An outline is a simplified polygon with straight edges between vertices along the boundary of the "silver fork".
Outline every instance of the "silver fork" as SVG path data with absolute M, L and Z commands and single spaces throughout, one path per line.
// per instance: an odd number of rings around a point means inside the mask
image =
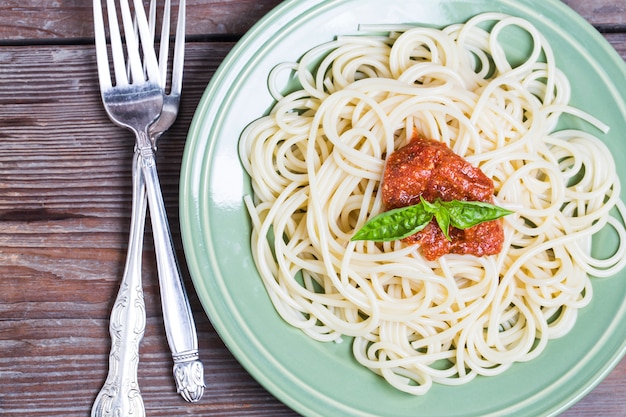
M 160 115 L 163 105 L 163 90 L 159 82 L 158 64 L 143 6 L 135 0 L 135 7 L 146 73 L 145 79 L 139 49 L 139 41 L 134 33 L 133 20 L 127 0 L 121 0 L 120 7 L 126 41 L 126 51 L 131 79 L 127 76 L 124 50 L 118 23 L 115 0 L 107 0 L 107 9 L 115 83 L 113 87 L 110 71 L 101 0 L 93 0 L 93 6 L 97 64 L 102 100 L 107 113 L 113 122 L 132 131 L 136 138 L 136 155 L 133 161 L 133 198 L 130 237 L 126 265 L 118 293 L 111 314 L 109 329 L 112 341 L 109 359 L 109 371 L 104 384 L 94 402 L 91 413 L 92 417 L 132 415 L 140 417 L 146 415 L 137 380 L 137 373 L 139 358 L 139 345 L 145 330 L 145 309 L 141 279 L 141 254 L 145 216 L 145 191 L 142 185 L 143 176 L 139 170 L 144 161 L 138 156 L 144 153 L 146 148 L 152 149 L 148 128 Z
M 172 243 L 170 230 L 166 218 L 163 200 L 149 194 L 150 206 L 156 252 L 165 329 L 174 364 L 173 372 L 178 392 L 188 402 L 197 402 L 202 397 L 205 387 L 203 366 L 199 359 L 198 350 L 197 335 L 192 313 Z M 149 131 L 154 151 L 161 135 L 170 128 L 177 116 L 182 86 L 185 38 L 185 0 L 180 0 L 177 19 L 170 91 L 164 95 L 163 109 L 157 121 L 150 126 Z M 159 58 L 160 85 L 166 90 L 169 49 L 170 15 L 171 4 L 169 0 L 164 3 L 161 30 Z M 150 27 L 153 32 L 156 22 L 156 0 L 150 0 Z M 157 183 L 156 169 L 144 170 L 144 174 L 153 176 L 153 181 Z

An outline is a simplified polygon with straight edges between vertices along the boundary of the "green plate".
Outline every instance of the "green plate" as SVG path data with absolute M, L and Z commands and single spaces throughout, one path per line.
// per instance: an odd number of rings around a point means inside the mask
M 266 113 L 273 103 L 267 89 L 268 71 L 279 62 L 296 60 L 307 50 L 340 34 L 355 33 L 360 23 L 420 23 L 439 26 L 463 21 L 480 12 L 498 11 L 523 17 L 533 22 L 551 42 L 559 66 L 565 70 L 573 86 L 573 104 L 592 113 L 611 126 L 611 132 L 602 136 L 618 161 L 626 159 L 623 135 L 626 130 L 626 66 L 621 58 L 591 26 L 561 2 L 545 0 L 327 0 L 294 0 L 283 3 L 254 26 L 229 54 L 207 88 L 197 110 L 189 132 L 181 174 L 181 226 L 186 257 L 196 290 L 213 325 L 237 359 L 272 394 L 301 414 L 309 416 L 482 416 L 552 416 L 561 413 L 591 390 L 620 361 L 626 350 L 626 272 L 611 278 L 593 280 L 594 297 L 592 303 L 580 312 L 575 328 L 565 337 L 550 342 L 547 348 L 536 360 L 515 365 L 500 376 L 479 378 L 460 387 L 435 385 L 426 396 L 416 397 L 394 390 L 382 379 L 356 363 L 351 354 L 349 340 L 341 344 L 316 342 L 285 323 L 274 310 L 254 265 L 249 247 L 250 225 L 242 197 L 251 192 L 248 179 L 239 162 L 237 151 L 239 135 L 246 124 Z M 620 178 L 626 185 L 626 164 L 618 164 Z

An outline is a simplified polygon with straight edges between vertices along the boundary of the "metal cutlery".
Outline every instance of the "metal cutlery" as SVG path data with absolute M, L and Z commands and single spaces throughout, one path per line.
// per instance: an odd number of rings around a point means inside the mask
M 109 327 L 111 338 L 108 375 L 93 405 L 91 413 L 92 417 L 135 415 L 140 416 L 146 415 L 137 380 L 137 372 L 139 360 L 139 345 L 144 333 L 146 320 L 141 277 L 141 255 L 145 218 L 145 190 L 140 166 L 143 162 L 138 152 L 133 162 L 133 196 L 131 226 L 126 264 L 120 287 L 112 310 Z M 145 15 L 138 19 L 144 55 L 147 78 L 145 78 L 139 51 L 139 43 L 133 32 L 129 4 L 124 0 L 120 5 L 127 47 L 128 65 L 132 78 L 127 77 L 124 51 L 117 16 L 116 6 L 113 0 L 107 0 L 107 13 L 111 43 L 111 51 L 115 81 L 113 85 L 110 73 L 102 6 L 100 0 L 93 1 L 97 64 L 102 100 L 106 111 L 113 122 L 130 130 L 135 134 L 137 152 L 151 144 L 147 128 L 160 116 L 163 105 L 163 90 L 159 83 L 158 66 L 153 48 L 146 42 L 150 35 Z
M 128 1 L 120 0 L 120 8 L 126 44 L 125 54 L 118 22 L 115 0 L 106 0 L 115 85 L 111 78 L 101 0 L 93 0 L 97 63 L 102 100 L 107 113 L 113 122 L 132 131 L 135 135 L 135 156 L 133 162 L 133 204 L 127 260 L 119 291 L 112 310 L 109 328 L 112 340 L 107 378 L 94 403 L 92 410 L 92 417 L 127 415 L 143 416 L 145 412 L 137 380 L 137 371 L 139 359 L 139 344 L 145 331 L 145 309 L 141 284 L 141 253 L 145 220 L 145 200 L 147 195 L 150 206 L 166 328 L 175 363 L 174 370 L 178 390 L 187 401 L 198 401 L 204 390 L 203 368 L 198 359 L 196 332 L 174 252 L 157 174 L 154 152 L 156 138 L 172 124 L 178 106 L 176 101 L 173 119 L 157 130 L 150 131 L 150 127 L 160 116 L 167 97 L 179 96 L 182 74 L 182 54 L 175 52 L 175 64 L 178 87 L 166 96 L 164 92 L 165 78 L 159 67 L 154 49 L 153 38 L 141 1 L 134 0 L 135 23 L 139 37 L 134 34 L 135 29 Z M 178 29 L 175 49 L 184 48 L 184 15 L 182 21 L 182 42 Z M 169 0 L 166 6 L 168 18 L 165 38 L 169 38 Z M 167 62 L 167 53 L 160 52 L 161 61 Z M 165 115 L 171 118 L 172 110 L 168 110 Z
M 197 336 L 192 314 L 171 240 L 170 231 L 166 220 L 164 202 L 155 195 L 150 201 L 150 206 L 161 292 L 162 307 L 166 332 L 174 364 L 173 372 L 178 391 L 184 399 L 190 402 L 196 402 L 202 397 L 204 390 L 204 372 L 202 364 L 198 358 Z M 171 82 L 167 93 L 167 78 L 169 47 L 170 17 L 171 0 L 166 0 L 163 11 L 160 41 L 159 61 L 160 85 L 165 91 L 162 111 L 157 121 L 150 126 L 149 133 L 153 149 L 157 149 L 157 142 L 161 135 L 170 128 L 177 116 L 182 86 L 185 38 L 185 0 L 180 0 L 177 19 Z M 156 0 L 150 2 L 150 27 L 153 32 L 156 21 Z M 154 182 L 158 181 L 155 169 L 149 169 L 147 175 L 154 175 Z M 159 223 L 158 218 L 154 219 L 155 209 L 164 220 Z

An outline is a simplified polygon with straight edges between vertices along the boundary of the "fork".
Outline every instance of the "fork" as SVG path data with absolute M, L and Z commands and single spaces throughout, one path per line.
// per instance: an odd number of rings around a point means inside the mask
M 101 0 L 93 0 L 94 28 L 98 73 L 102 100 L 107 113 L 113 122 L 132 131 L 135 135 L 136 154 L 133 160 L 133 197 L 130 236 L 126 263 L 120 286 L 111 314 L 109 330 L 112 339 L 109 360 L 109 370 L 104 384 L 93 403 L 91 417 L 101 417 L 133 415 L 139 417 L 146 415 L 137 380 L 139 357 L 139 345 L 144 333 L 146 317 L 141 278 L 141 254 L 145 216 L 145 190 L 142 184 L 145 174 L 142 167 L 145 163 L 142 156 L 151 146 L 148 128 L 160 115 L 163 105 L 163 89 L 160 84 L 158 65 L 145 13 L 139 0 L 133 0 L 141 42 L 146 77 L 139 51 L 139 41 L 134 33 L 133 21 L 127 0 L 119 1 L 126 41 L 129 77 L 117 17 L 115 0 L 107 0 L 107 9 L 115 83 L 113 87 L 110 71 Z
M 199 359 L 197 337 L 191 309 L 173 247 L 162 198 L 150 198 L 150 205 L 160 286 L 165 329 L 174 364 L 173 372 L 178 392 L 188 402 L 197 402 L 202 397 L 205 387 L 203 366 Z M 177 116 L 182 88 L 185 36 L 185 0 L 180 0 L 176 26 L 176 34 L 170 91 L 164 95 L 163 107 L 159 118 L 148 128 L 153 150 L 157 149 L 157 142 L 161 135 L 170 128 Z M 165 91 L 167 83 L 171 0 L 166 0 L 163 9 L 159 61 L 160 85 Z M 150 29 L 153 33 L 156 22 L 156 0 L 151 0 L 149 16 Z M 151 169 L 145 174 L 153 176 L 153 182 L 158 183 L 155 169 Z M 149 163 L 154 164 L 151 157 Z

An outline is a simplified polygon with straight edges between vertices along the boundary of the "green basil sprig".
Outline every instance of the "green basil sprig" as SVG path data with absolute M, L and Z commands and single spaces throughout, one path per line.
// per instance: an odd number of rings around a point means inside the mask
M 514 212 L 485 202 L 455 200 L 451 201 L 445 201 L 437 200 L 433 202 L 429 202 L 420 197 L 420 203 L 410 206 L 394 209 L 380 214 L 374 217 L 363 226 L 350 240 L 354 241 L 358 240 L 387 241 L 400 240 L 416 233 L 425 228 L 430 221 L 434 218 L 447 239 L 451 240 L 449 233 L 450 225 L 459 229 L 466 229 L 487 221 L 495 220 Z

